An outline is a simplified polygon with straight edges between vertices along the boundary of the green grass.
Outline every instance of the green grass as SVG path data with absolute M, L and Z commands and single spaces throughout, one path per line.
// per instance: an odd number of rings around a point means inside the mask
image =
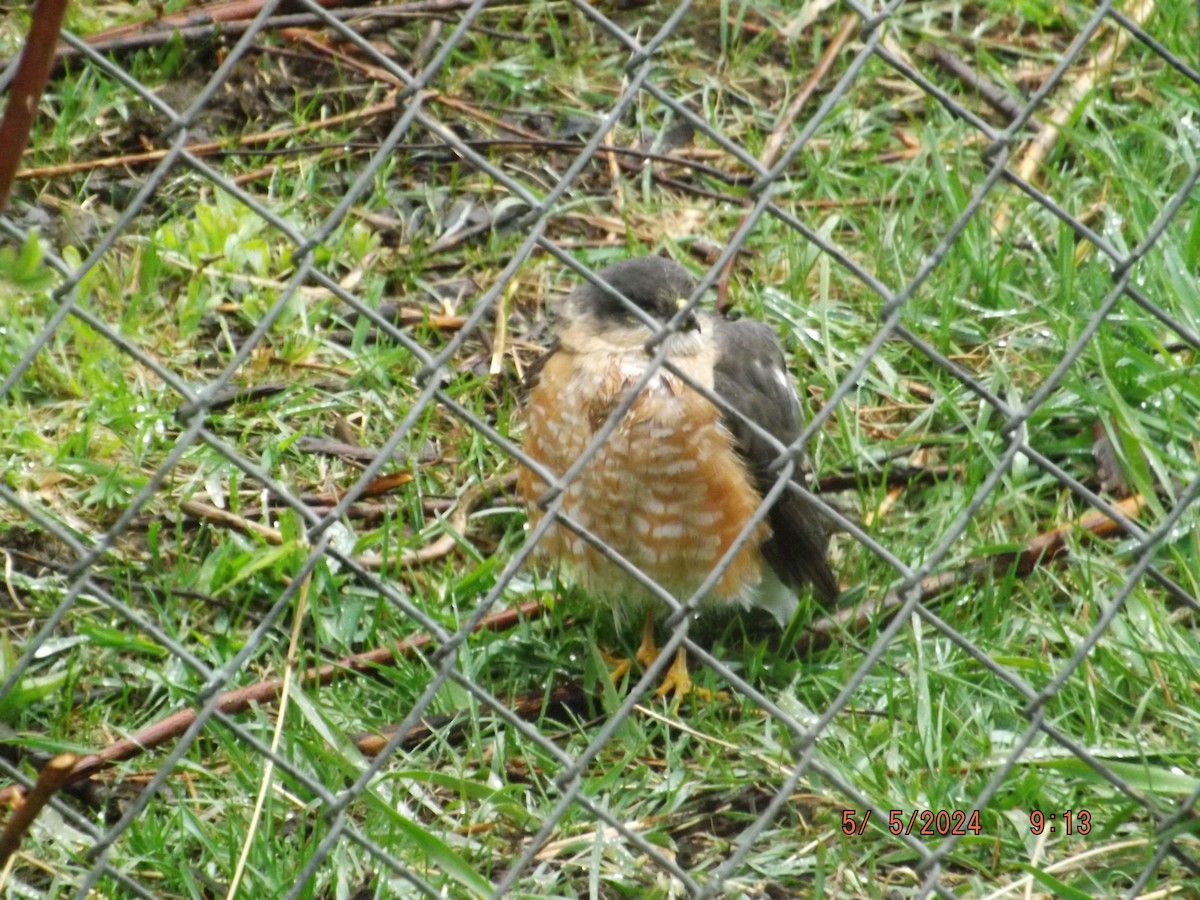
M 286 705 L 259 704 L 233 719 L 287 763 L 270 771 L 257 748 L 213 720 L 110 850 L 107 863 L 158 896 L 220 896 L 238 872 L 242 892 L 274 896 L 294 882 L 335 824 L 323 800 L 357 784 L 370 764 L 352 740 L 402 722 L 431 686 L 430 733 L 395 752 L 344 806 L 348 827 L 448 897 L 488 893 L 561 801 L 563 760 L 583 754 L 626 696 L 607 684 L 596 644 L 630 651 L 636 640 L 549 573 L 521 573 L 502 598 L 554 602 L 551 616 L 458 644 L 454 679 L 435 681 L 442 659 L 425 653 L 325 687 L 292 681 Z M 303 517 L 236 465 L 232 454 L 262 469 L 294 497 L 334 494 L 356 483 L 358 463 L 309 451 L 301 439 L 351 434 L 363 447 L 382 447 L 420 398 L 420 359 L 312 282 L 293 295 L 233 382 L 279 389 L 221 406 L 137 516 L 90 569 L 94 579 L 0 699 L 8 758 L 30 775 L 41 752 L 98 750 L 185 706 L 197 706 L 209 674 L 239 654 L 308 560 Z M 1069 532 L 1067 561 L 954 589 L 933 610 L 1011 678 L 1000 677 L 926 620 L 907 621 L 868 672 L 858 671 L 883 624 L 801 657 L 735 621 L 701 628 L 720 660 L 802 725 L 822 717 L 852 678 L 858 685 L 816 740 L 816 762 L 725 882 L 731 897 L 878 896 L 917 891 L 919 855 L 874 815 L 860 836 L 842 833 L 843 811 L 866 812 L 842 783 L 883 811 L 970 809 L 1030 728 L 1026 694 L 1054 684 L 1136 563 L 1134 543 Z M 888 339 L 810 446 L 815 475 L 858 474 L 858 488 L 835 497 L 887 551 L 912 568 L 957 571 L 1079 518 L 1088 504 L 1022 454 L 939 560 L 929 559 L 1009 449 L 1002 414 L 908 342 Z M 900 292 L 968 204 L 988 172 L 977 132 L 874 57 L 777 184 L 774 199 L 887 287 Z M 293 245 L 259 214 L 180 165 L 76 289 L 77 303 L 197 391 L 219 376 L 294 273 Z M 0 455 L 7 492 L 91 547 L 156 475 L 183 432 L 179 392 L 79 318 L 66 317 L 0 405 Z M 1114 284 L 1104 255 L 1023 194 L 999 184 L 902 312 L 902 324 L 1015 410 L 1024 408 L 1061 361 Z M 795 734 L 748 699 L 706 704 L 645 699 L 580 774 L 580 793 L 705 884 L 793 770 Z M 469 315 L 529 232 L 502 226 L 445 250 L 438 244 L 512 203 L 510 190 L 414 128 L 314 256 L 314 266 L 373 308 L 389 300 L 429 314 L 405 332 L 432 353 L 454 336 L 434 315 Z M 1108 436 L 1122 483 L 1146 499 L 1139 526 L 1159 529 L 1198 472 L 1200 396 L 1196 351 L 1126 296 L 1026 424 L 1029 446 L 1111 503 L 1093 454 L 1095 428 Z M 458 534 L 446 513 L 470 483 L 514 468 L 508 454 L 446 408 L 431 404 L 398 443 L 406 458 L 381 468 L 412 480 L 357 504 L 334 540 L 354 554 L 378 554 L 390 588 L 450 632 L 466 621 L 524 543 L 524 514 L 504 495 L 483 502 Z M 1200 650 L 1193 611 L 1144 578 L 1089 655 L 1044 705 L 1044 721 L 1104 765 L 1167 818 L 1194 792 Z M 1034 889 L 1068 897 L 1125 893 L 1159 847 L 1154 817 L 1045 732 L 1039 732 L 940 867 L 943 888 L 972 897 L 1033 877 Z M 206 160 L 229 179 L 277 166 L 243 188 L 301 235 L 321 226 L 394 121 L 393 114 L 236 149 L 237 136 L 299 127 L 387 100 L 389 84 L 275 35 L 263 38 L 196 122 L 195 141 L 226 140 L 229 152 Z M 1122 253 L 1136 248 L 1197 164 L 1196 86 L 1135 41 L 1099 81 L 1037 175 L 1037 186 Z M 435 77 L 425 113 L 470 140 L 505 138 L 490 117 L 556 142 L 588 135 L 627 84 L 628 51 L 571 6 L 489 9 Z M 698 5 L 660 49 L 648 81 L 755 156 L 841 24 L 836 6 L 785 42 L 797 14 L 783 3 Z M 880 296 L 783 222 L 767 214 L 752 229 L 730 283 L 740 312 L 777 325 L 810 417 L 822 409 L 880 329 Z M 75 269 L 134 196 L 150 165 L 20 180 L 9 214 L 34 237 L 0 245 L 0 376 L 20 362 L 57 308 L 51 253 Z M 1003 121 L 922 55 L 929 42 L 958 51 L 1017 98 L 1038 86 L 1091 13 L 1084 4 L 988 3 L 902 6 L 888 37 L 929 79 L 999 129 Z M 664 249 L 683 262 L 701 241 L 725 246 L 746 208 L 623 171 L 618 204 L 607 160 L 588 165 L 555 210 L 546 234 L 590 265 Z M 421 630 L 396 602 L 328 556 L 252 648 L 230 689 L 321 662 L 391 644 Z M 507 353 L 493 378 L 494 311 L 454 358 L 447 394 L 503 434 L 520 438 L 516 373 L 545 341 L 544 315 L 576 281 L 551 255 L 536 251 L 505 290 Z M 27 167 L 142 153 L 165 124 L 145 100 L 97 68 L 72 62 L 49 83 Z M 668 874 L 576 801 L 513 889 L 516 896 L 678 897 Z M 74 553 L 12 503 L 0 503 L 0 548 L 6 552 L 0 662 L 7 677 L 70 588 Z M 1192 197 L 1133 271 L 1132 284 L 1186 330 L 1200 333 L 1200 229 Z M 7 881 L 48 895 L 75 890 L 91 867 L 88 832 L 44 814 Z M 344 833 L 305 887 L 302 896 L 397 896 L 416 890 Z M 217 65 L 212 46 L 196 42 L 125 54 L 119 62 L 181 111 Z M 63 801 L 101 831 L 113 823 L 165 759 L 165 747 L 101 774 L 103 802 L 73 794 Z M 1200 518 L 1194 505 L 1150 552 L 1156 567 L 1194 597 L 1200 594 Z M 546 196 L 575 154 L 509 146 L 478 151 L 536 197 Z M 880 596 L 899 580 L 895 570 L 847 536 L 835 537 L 835 570 L 854 596 Z M 582 704 L 536 716 L 524 730 L 499 720 L 466 683 L 508 703 L 575 681 L 586 689 Z M 650 145 L 680 119 L 650 93 L 641 93 L 612 137 L 616 146 Z M 1158 4 L 1146 29 L 1194 67 L 1195 8 L 1179 0 Z M 280 532 L 281 545 L 182 515 L 184 501 L 206 501 Z M 1031 835 L 1030 812 L 1089 811 L 1091 833 Z M 749 184 L 672 166 L 669 177 L 740 201 Z M 411 21 L 379 34 L 405 66 L 429 22 Z M 668 13 L 653 5 L 611 14 L 647 39 Z M 899 463 L 949 472 L 888 494 L 888 472 Z M 398 560 L 449 532 L 455 551 L 419 567 Z M 1143 890 L 1165 890 L 1191 873 L 1169 854 Z M 745 168 L 698 133 L 702 162 L 745 177 Z M 69 22 L 85 34 L 118 21 L 101 3 Z M 1190 816 L 1171 832 L 1186 857 L 1200 852 Z M 834 84 L 860 45 L 852 38 L 823 85 Z M 197 669 L 149 632 L 150 623 L 197 661 Z M 121 897 L 128 889 L 104 874 L 97 889 Z M 795 134 L 825 95 L 817 93 L 789 133 Z M 698 671 L 702 686 L 728 688 L 713 671 Z M 23 24 L 15 19 L 0 36 L 9 49 Z M 1010 225 L 998 236 L 991 223 L 1003 206 Z

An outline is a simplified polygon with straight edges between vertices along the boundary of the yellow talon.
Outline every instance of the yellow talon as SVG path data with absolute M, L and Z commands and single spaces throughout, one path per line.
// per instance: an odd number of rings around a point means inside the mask
M 674 697 L 676 704 L 684 697 L 693 691 L 693 684 L 688 671 L 686 650 L 681 646 L 677 651 L 673 662 L 666 672 L 656 694 L 660 699 L 670 694 Z M 708 692 L 697 689 L 697 693 L 708 694 Z
M 674 696 L 676 703 L 692 691 L 692 682 L 688 673 L 686 652 L 681 646 L 677 651 L 674 661 L 664 674 L 655 696 L 661 698 L 670 694 Z M 657 658 L 660 652 L 655 639 L 655 617 L 653 611 L 648 611 L 644 625 L 641 643 L 635 657 L 644 668 L 648 668 Z
M 610 678 L 613 684 L 617 684 L 622 680 L 632 667 L 632 660 L 624 657 L 618 657 L 603 650 L 600 650 L 600 654 L 604 662 L 611 667 Z
M 694 693 L 705 702 L 711 702 L 714 698 L 727 699 L 727 695 L 722 692 L 714 693 L 705 688 L 695 687 L 689 673 L 686 650 L 681 646 L 676 652 L 675 658 L 665 673 L 656 693 L 657 697 L 662 698 L 671 695 L 674 699 L 674 707 L 677 708 L 681 700 L 689 694 Z M 645 667 L 649 667 L 659 655 L 660 651 L 655 642 L 654 629 L 654 616 L 651 612 L 646 618 L 641 645 L 636 655 L 639 662 Z
M 694 686 L 688 670 L 686 650 L 681 646 L 676 652 L 674 660 L 664 674 L 655 696 L 662 698 L 671 695 L 674 700 L 673 706 L 677 708 L 681 700 L 692 692 L 707 702 L 717 698 L 725 699 L 727 695 Z M 646 613 L 641 642 L 635 654 L 636 661 L 644 668 L 649 668 L 661 653 L 655 639 L 655 616 L 652 610 Z M 601 650 L 605 662 L 612 666 L 611 678 L 614 683 L 619 682 L 631 669 L 632 659 L 616 657 Z

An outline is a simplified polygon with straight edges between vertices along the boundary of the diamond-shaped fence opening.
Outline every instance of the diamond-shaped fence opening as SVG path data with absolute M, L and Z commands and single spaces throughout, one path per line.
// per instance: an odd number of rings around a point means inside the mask
M 436 0 L 380 5 L 267 1 L 239 6 L 171 3 L 148 21 L 102 3 L 73 6 L 0 231 L 2 671 L 5 888 L 14 895 L 265 896 L 975 896 L 1187 894 L 1200 877 L 1196 835 L 1200 592 L 1200 257 L 1197 8 L 1185 3 L 1019 4 L 506 4 Z M 768 435 L 777 458 L 740 540 L 755 548 L 781 494 L 806 490 L 834 528 L 829 558 L 842 592 L 833 606 L 808 596 L 786 627 L 760 612 L 712 614 L 702 601 L 736 560 L 736 548 L 682 592 L 631 563 L 584 507 L 563 500 L 627 419 L 640 387 L 664 376 L 732 423 L 754 417 L 684 370 L 659 333 L 623 400 L 588 418 L 587 446 L 567 471 L 550 471 L 527 447 L 523 383 L 553 338 L 568 293 L 614 261 L 657 254 L 684 264 L 715 315 L 765 320 L 780 338 L 804 418 L 797 436 Z M 640 615 L 618 615 L 537 550 L 564 536 L 660 600 L 662 650 L 613 680 L 611 655 L 632 656 Z M 686 648 L 697 690 L 673 700 L 654 691 L 676 648 Z M 27 22 L 7 22 L 1 86 L 10 91 Z M 544 479 L 531 511 L 513 487 L 522 465 Z M 668 523 L 699 545 L 709 539 L 700 520 Z

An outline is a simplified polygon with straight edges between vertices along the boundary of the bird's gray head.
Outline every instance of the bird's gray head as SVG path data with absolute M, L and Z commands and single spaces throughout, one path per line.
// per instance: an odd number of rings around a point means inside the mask
M 597 277 L 613 290 L 607 290 L 588 282 L 577 287 L 567 299 L 559 332 L 580 330 L 590 336 L 603 337 L 607 342 L 632 347 L 644 345 L 664 325 L 678 314 L 696 287 L 696 280 L 681 265 L 660 257 L 644 257 L 617 262 L 597 272 Z M 689 337 L 701 329 L 699 318 L 692 312 L 679 322 L 672 340 Z M 653 327 L 618 295 L 623 296 L 654 322 Z

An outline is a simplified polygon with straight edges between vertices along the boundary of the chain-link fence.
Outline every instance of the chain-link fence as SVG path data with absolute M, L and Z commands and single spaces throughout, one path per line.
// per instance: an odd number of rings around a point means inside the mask
M 8 895 L 528 896 L 1191 895 L 1200 879 L 1196 836 L 1200 443 L 1197 9 L 1187 4 L 680 4 L 499 3 L 427 0 L 384 6 L 266 2 L 191 8 L 113 28 L 104 3 L 73 11 L 3 230 L 3 425 L 0 544 L 4 557 L 3 767 L 10 806 L 32 808 L 38 772 L 59 752 L 60 784 L 3 872 Z M 767 320 L 783 339 L 806 414 L 801 438 L 781 451 L 774 500 L 805 449 L 811 489 L 838 525 L 830 557 L 844 594 L 836 610 L 807 600 L 789 627 L 693 614 L 700 597 L 664 597 L 668 642 L 654 663 L 613 684 L 600 649 L 628 649 L 629 629 L 529 558 L 562 504 L 529 529 L 511 486 L 523 454 L 520 380 L 551 338 L 544 322 L 569 290 L 608 262 L 652 252 L 685 261 L 723 312 Z M 656 700 L 657 677 L 681 645 L 708 695 Z

